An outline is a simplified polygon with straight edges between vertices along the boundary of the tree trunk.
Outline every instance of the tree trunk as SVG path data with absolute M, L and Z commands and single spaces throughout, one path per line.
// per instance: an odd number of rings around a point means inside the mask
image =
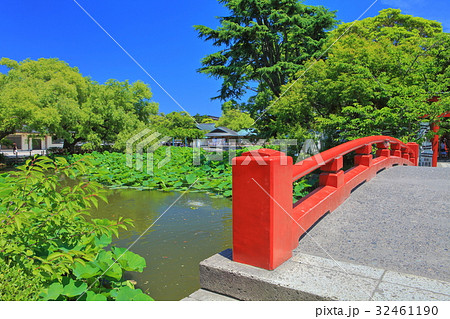
M 73 142 L 69 142 L 66 140 L 64 140 L 63 149 L 67 150 L 69 153 L 73 154 L 75 151 L 75 147 L 76 143 L 77 143 L 82 140 L 80 139 L 74 139 Z
M 7 136 L 14 133 L 15 131 L 13 130 L 11 131 L 0 131 L 0 141 L 6 137 Z

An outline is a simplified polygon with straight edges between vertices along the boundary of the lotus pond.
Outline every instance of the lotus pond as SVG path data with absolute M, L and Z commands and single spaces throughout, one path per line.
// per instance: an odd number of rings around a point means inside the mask
M 142 170 L 127 166 L 125 154 L 115 153 L 94 153 L 90 155 L 94 165 L 87 174 L 87 178 L 101 183 L 109 187 L 108 203 L 101 203 L 97 209 L 93 208 L 91 212 L 93 218 L 105 218 L 114 219 L 120 216 L 134 220 L 135 228 L 119 233 L 119 239 L 112 243 L 119 247 L 128 247 L 133 244 L 130 250 L 146 258 L 147 266 L 143 273 L 134 273 L 128 278 L 137 282 L 136 287 L 146 292 L 156 300 L 180 300 L 199 288 L 199 262 L 231 246 L 231 169 L 228 154 L 224 153 L 222 159 L 214 160 L 202 150 L 199 156 L 197 165 L 194 165 L 192 149 L 176 147 L 170 149 L 170 160 L 160 167 L 155 164 L 150 175 L 144 165 Z M 308 185 L 303 179 L 294 185 L 294 196 L 303 196 Z M 154 154 L 154 163 L 163 162 L 168 153 L 167 147 L 160 147 Z M 82 156 L 74 156 L 72 160 L 77 160 Z M 143 162 L 148 163 L 144 154 Z M 237 155 L 246 150 L 239 150 Z M 137 162 L 135 157 L 132 164 Z
M 128 247 L 136 241 L 130 250 L 146 258 L 147 266 L 142 273 L 135 272 L 128 274 L 127 278 L 137 282 L 136 287 L 146 292 L 156 300 L 180 300 L 199 288 L 199 262 L 231 246 L 231 200 L 224 198 L 214 198 L 204 193 L 196 193 L 164 192 L 152 190 L 118 189 L 111 189 L 108 195 L 108 203 L 100 203 L 98 209 L 92 208 L 92 218 L 115 218 L 121 216 L 134 219 L 135 227 L 127 231 L 121 230 L 117 239 L 113 243 L 120 247 Z
M 230 162 L 230 158 L 254 148 L 241 149 L 230 155 L 227 151 L 217 155 L 213 155 L 203 150 L 199 150 L 195 155 L 192 148 L 174 147 L 160 147 L 153 154 L 153 166 L 150 174 L 147 166 L 148 158 L 145 153 L 141 160 L 142 166 L 138 170 L 136 165 L 137 159 L 134 155 L 130 166 L 124 153 L 94 152 L 89 156 L 93 165 L 86 175 L 88 179 L 110 187 L 127 187 L 142 190 L 152 190 L 202 192 L 214 198 L 231 198 L 232 192 L 232 170 Z M 295 201 L 304 196 L 308 193 L 308 189 L 314 182 L 305 178 L 294 182 L 294 193 Z M 69 158 L 72 162 L 82 159 L 84 155 L 75 155 Z

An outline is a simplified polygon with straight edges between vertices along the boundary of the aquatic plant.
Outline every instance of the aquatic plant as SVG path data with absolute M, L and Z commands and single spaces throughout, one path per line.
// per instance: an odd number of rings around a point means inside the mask
M 228 153 L 224 152 L 222 160 L 212 160 L 207 153 L 202 150 L 198 156 L 198 163 L 194 164 L 192 148 L 174 147 L 170 147 L 170 160 L 159 168 L 158 164 L 166 158 L 166 152 L 168 147 L 161 147 L 152 154 L 154 164 L 149 174 L 146 164 L 147 162 L 147 154 L 143 154 L 142 162 L 143 166 L 141 170 L 136 169 L 136 157 L 133 158 L 133 167 L 128 167 L 126 161 L 126 155 L 122 153 L 115 153 L 105 152 L 101 153 L 95 152 L 91 153 L 93 166 L 86 172 L 89 179 L 111 187 L 131 187 L 146 190 L 181 191 L 185 190 L 206 192 L 215 197 L 231 197 L 231 166 L 229 163 Z M 82 155 L 74 155 L 69 158 L 71 162 L 80 159 Z
M 230 163 L 230 157 L 228 152 L 223 152 L 221 159 L 215 159 L 213 155 L 203 150 L 196 150 L 197 154 L 193 154 L 192 148 L 162 146 L 152 153 L 154 164 L 149 175 L 147 167 L 147 154 L 143 154 L 141 160 L 143 164 L 140 170 L 136 169 L 136 156 L 133 157 L 133 167 L 127 167 L 126 154 L 105 152 L 101 153 L 95 152 L 91 153 L 93 166 L 85 173 L 90 180 L 112 187 L 130 187 L 145 190 L 181 191 L 188 190 L 205 192 L 214 197 L 232 197 L 232 167 Z M 309 184 L 302 180 L 294 186 L 294 196 L 303 197 Z M 75 161 L 83 157 L 80 155 L 72 155 L 68 161 Z M 170 160 L 163 165 L 159 167 L 158 163 L 162 163 L 170 152 Z M 238 156 L 249 149 L 241 149 L 231 156 Z
M 93 167 L 87 157 L 81 158 L 69 164 L 65 158 L 50 159 L 46 157 L 35 157 L 12 173 L 0 175 L 0 267 L 2 275 L 0 277 L 0 300 L 153 300 L 128 281 L 122 279 L 124 271 L 142 271 L 145 266 L 145 258 L 125 249 L 113 247 L 108 250 L 113 236 L 117 236 L 119 229 L 126 229 L 133 225 L 130 219 L 119 218 L 115 221 L 107 219 L 89 219 L 89 208 L 98 205 L 98 201 L 106 201 L 105 192 L 99 183 L 92 181 L 80 181 L 71 186 L 66 186 L 64 181 L 68 179 L 78 179 Z

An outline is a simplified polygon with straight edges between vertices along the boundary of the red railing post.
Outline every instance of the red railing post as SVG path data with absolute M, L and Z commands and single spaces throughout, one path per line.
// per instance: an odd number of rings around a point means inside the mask
M 391 153 L 389 147 L 389 143 L 387 142 L 383 142 L 379 143 L 376 143 L 376 147 L 378 148 L 376 152 L 376 156 L 379 157 L 390 157 Z
M 233 260 L 239 262 L 271 270 L 276 268 L 291 257 L 293 224 L 292 214 L 293 206 L 293 188 L 292 184 L 293 166 L 293 159 L 280 152 L 268 149 L 261 149 L 255 151 L 247 152 L 233 159 Z
M 331 186 L 337 188 L 339 188 L 344 185 L 344 172 L 342 171 L 343 165 L 343 157 L 341 156 L 332 160 L 321 168 L 322 173 L 319 176 L 319 182 L 320 186 Z
M 431 141 L 432 145 L 433 156 L 432 159 L 432 167 L 437 167 L 437 163 L 439 155 L 439 135 L 435 134 L 432 139 Z M 440 128 L 436 123 L 432 123 L 431 126 L 432 131 L 436 133 L 440 130 Z
M 355 151 L 356 155 L 354 157 L 354 165 L 361 165 L 369 167 L 371 167 L 373 158 L 372 153 L 372 145 L 368 144 L 356 150 Z
M 404 146 L 402 146 L 401 149 L 402 154 L 401 157 L 407 160 L 410 160 L 410 155 L 408 151 L 408 147 Z
M 400 143 L 391 143 L 391 152 L 390 154 L 391 156 L 402 157 L 401 147 Z
M 410 158 L 409 160 L 414 163 L 414 166 L 418 166 L 419 154 L 419 144 L 410 142 L 406 144 L 412 151 L 412 153 L 410 153 Z

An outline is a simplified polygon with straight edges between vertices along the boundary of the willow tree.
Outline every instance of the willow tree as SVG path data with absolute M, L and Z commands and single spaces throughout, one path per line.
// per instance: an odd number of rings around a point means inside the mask
M 313 6 L 305 5 L 295 0 L 219 0 L 230 12 L 230 16 L 218 17 L 221 25 L 216 29 L 200 25 L 194 26 L 200 37 L 219 48 L 217 52 L 206 56 L 202 60 L 202 66 L 198 71 L 223 81 L 218 95 L 212 99 L 226 100 L 241 99 L 250 92 L 255 92 L 246 108 L 254 115 L 267 105 L 270 100 L 281 95 L 281 87 L 293 79 L 294 75 L 302 68 L 302 63 L 315 55 L 322 46 L 326 37 L 326 31 L 332 28 L 336 23 L 335 12 L 331 12 L 321 6 Z M 256 99 L 259 94 L 264 99 Z

